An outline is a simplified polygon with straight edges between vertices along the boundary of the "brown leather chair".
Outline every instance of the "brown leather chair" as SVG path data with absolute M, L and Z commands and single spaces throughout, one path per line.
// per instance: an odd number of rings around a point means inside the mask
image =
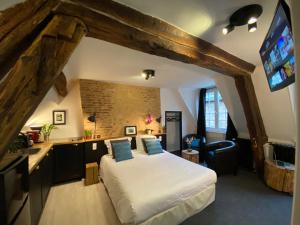
M 235 175 L 237 175 L 238 167 L 238 162 L 237 145 L 232 141 L 223 140 L 225 141 L 220 141 L 209 143 L 206 146 L 206 158 L 207 166 L 212 169 L 216 172 L 218 176 L 221 175 L 231 173 Z

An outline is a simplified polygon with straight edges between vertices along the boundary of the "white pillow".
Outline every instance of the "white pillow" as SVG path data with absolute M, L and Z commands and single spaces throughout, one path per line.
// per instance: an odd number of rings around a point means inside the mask
M 146 152 L 145 147 L 144 149 L 144 145 L 142 139 L 145 138 L 155 138 L 156 140 L 156 136 L 152 135 L 137 135 L 136 138 L 136 143 L 137 151 L 142 152 Z
M 122 140 L 127 140 L 131 143 L 132 138 L 130 137 L 120 137 L 122 138 L 117 138 L 104 140 L 105 145 L 106 145 L 108 150 L 108 154 L 112 155 L 112 149 L 111 142 L 109 141 Z

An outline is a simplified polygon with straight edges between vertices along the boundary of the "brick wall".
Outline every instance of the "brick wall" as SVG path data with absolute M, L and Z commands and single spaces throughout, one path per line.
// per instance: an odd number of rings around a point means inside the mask
M 96 135 L 101 135 L 101 138 L 106 138 L 124 136 L 124 126 L 137 126 L 138 133 L 144 133 L 146 128 L 145 119 L 147 114 L 151 114 L 155 118 L 159 117 L 161 112 L 160 109 L 160 88 L 153 88 L 136 86 L 113 83 L 90 80 L 80 80 L 80 90 L 84 121 L 84 129 L 90 130 L 94 130 L 94 123 L 88 122 L 87 117 L 95 112 L 97 117 Z M 147 128 L 153 129 L 155 133 L 158 132 L 160 127 L 158 123 L 154 120 Z

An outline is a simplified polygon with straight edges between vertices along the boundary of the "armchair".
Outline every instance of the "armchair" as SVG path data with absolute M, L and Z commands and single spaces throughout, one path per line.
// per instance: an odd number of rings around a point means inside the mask
M 223 174 L 232 173 L 235 175 L 237 174 L 238 168 L 237 146 L 233 141 L 229 141 L 225 140 L 223 141 L 219 141 L 210 143 L 206 145 L 206 158 L 207 166 L 212 169 L 216 172 L 218 176 Z

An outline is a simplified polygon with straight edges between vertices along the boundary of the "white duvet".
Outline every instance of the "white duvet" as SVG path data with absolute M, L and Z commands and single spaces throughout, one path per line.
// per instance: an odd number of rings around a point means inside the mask
M 170 153 L 166 152 L 154 155 L 148 155 L 137 151 L 133 151 L 133 159 L 119 162 L 117 162 L 109 155 L 103 156 L 101 160 L 101 168 L 100 173 L 119 218 L 122 223 L 129 223 L 138 224 L 152 217 L 157 214 L 169 209 L 204 190 L 209 186 L 216 183 L 217 178 L 215 172 L 209 169 L 176 156 Z

